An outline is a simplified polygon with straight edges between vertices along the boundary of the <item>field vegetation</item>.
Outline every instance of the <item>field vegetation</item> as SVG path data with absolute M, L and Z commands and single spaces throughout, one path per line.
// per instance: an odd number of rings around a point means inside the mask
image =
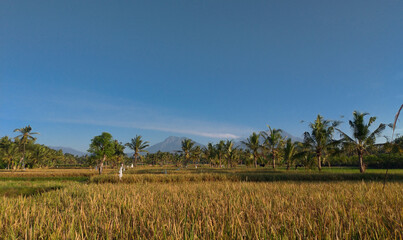
M 403 230 L 403 170 L 392 170 L 384 186 L 383 178 L 385 170 L 371 170 L 361 175 L 358 169 L 340 168 L 318 170 L 298 170 L 291 173 L 285 169 L 270 170 L 263 168 L 210 169 L 206 166 L 178 169 L 174 166 L 164 167 L 139 167 L 125 171 L 123 178 L 119 180 L 116 170 L 110 170 L 99 176 L 95 169 L 31 170 L 17 172 L 15 177 L 5 172 L 0 172 L 0 239 L 179 239 L 270 239 L 277 238 L 356 239 L 360 238 L 381 239 L 401 239 Z

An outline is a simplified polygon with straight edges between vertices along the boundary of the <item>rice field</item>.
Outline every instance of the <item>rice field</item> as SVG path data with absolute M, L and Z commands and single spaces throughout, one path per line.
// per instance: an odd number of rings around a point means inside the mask
M 47 169 L 36 173 L 35 181 L 27 174 L 29 181 L 22 179 L 25 173 L 19 173 L 18 178 L 5 177 L 0 173 L 0 218 L 0 239 L 308 239 L 402 239 L 403 225 L 403 184 L 401 180 L 389 181 L 384 186 L 382 181 L 363 180 L 323 181 L 245 181 L 241 179 L 234 179 L 234 175 L 215 172 L 204 172 L 198 173 L 185 171 L 161 173 L 160 169 L 153 168 L 140 174 L 134 170 L 124 177 L 138 180 L 126 181 L 104 180 L 116 178 L 114 170 L 100 177 L 89 174 L 86 181 L 76 181 L 63 179 L 66 175 L 72 177 L 73 173 L 66 171 L 53 180 L 46 178 Z M 82 177 L 84 170 L 77 177 Z M 141 177 L 149 180 L 140 181 Z

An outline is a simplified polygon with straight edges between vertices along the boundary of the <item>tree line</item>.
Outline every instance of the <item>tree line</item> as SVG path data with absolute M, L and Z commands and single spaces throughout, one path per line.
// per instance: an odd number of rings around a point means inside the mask
M 178 167 L 194 164 L 196 168 L 200 164 L 207 164 L 213 167 L 224 168 L 231 168 L 237 165 L 270 166 L 275 169 L 280 164 L 288 169 L 300 167 L 322 169 L 323 164 L 348 166 L 357 165 L 361 173 L 365 172 L 367 166 L 374 167 L 403 168 L 403 137 L 398 137 L 383 144 L 377 144 L 376 140 L 386 128 L 386 124 L 380 123 L 371 133 L 370 128 L 376 121 L 376 117 L 370 117 L 366 122 L 365 117 L 370 114 L 354 111 L 352 120 L 348 121 L 352 134 L 342 131 L 339 127 L 342 123 L 338 121 L 326 120 L 319 114 L 314 122 L 309 123 L 309 131 L 305 132 L 303 141 L 295 142 L 282 136 L 282 130 L 269 127 L 266 131 L 252 133 L 246 140 L 241 142 L 243 146 L 236 146 L 233 140 L 222 140 L 215 144 L 209 143 L 204 147 L 196 146 L 194 141 L 190 139 L 184 139 L 180 150 L 172 153 L 166 152 L 148 153 L 149 142 L 143 140 L 141 136 L 136 135 L 130 142 L 124 144 L 113 138 L 110 133 L 104 132 L 92 139 L 88 150 L 90 154 L 82 157 L 65 154 L 60 150 L 54 150 L 46 146 L 35 143 L 37 133 L 32 131 L 31 126 L 13 130 L 21 134 L 12 139 L 7 136 L 0 139 L 0 167 L 10 169 L 42 167 L 51 167 L 68 165 L 87 166 L 95 166 L 101 175 L 105 165 L 115 167 L 122 163 L 135 167 L 138 163 L 156 165 L 173 164 Z M 130 159 L 124 152 L 126 147 L 134 152 Z M 395 122 L 391 126 L 394 132 L 402 105 L 395 118 Z
M 45 167 L 53 167 L 59 165 L 73 165 L 82 164 L 86 161 L 84 157 L 73 156 L 72 154 L 67 153 L 63 154 L 62 150 L 56 150 L 52 149 L 47 146 L 35 143 L 36 138 L 34 136 L 40 133 L 32 132 L 31 126 L 13 130 L 21 134 L 14 138 L 10 138 L 7 136 L 0 138 L 0 168 L 7 169 L 12 169 Z

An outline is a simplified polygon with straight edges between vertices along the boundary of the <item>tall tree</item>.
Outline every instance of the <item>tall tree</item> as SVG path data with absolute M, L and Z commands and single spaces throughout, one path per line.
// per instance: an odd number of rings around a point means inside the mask
M 234 161 L 237 159 L 238 155 L 237 148 L 235 147 L 234 149 L 234 144 L 232 140 L 227 140 L 225 143 L 225 154 L 226 158 L 227 168 L 229 167 L 233 167 L 234 165 Z
M 38 144 L 34 146 L 32 153 L 32 166 L 40 166 L 45 164 L 49 154 L 49 148 L 43 145 L 40 145 Z
M 200 146 L 195 146 L 191 154 L 191 158 L 192 158 L 195 164 L 196 168 L 197 168 L 198 163 L 200 159 L 200 155 L 202 154 L 202 151 Z
M 116 165 L 120 165 L 123 161 L 124 157 L 124 151 L 125 147 L 122 143 L 115 140 L 114 143 L 114 156 L 116 160 Z
M 186 166 L 189 161 L 191 154 L 193 150 L 193 146 L 195 145 L 195 142 L 190 139 L 183 139 L 181 143 L 182 147 L 182 151 L 184 155 L 185 159 L 184 160 L 184 165 Z
M 111 134 L 106 132 L 104 132 L 100 135 L 94 137 L 91 141 L 90 147 L 88 151 L 89 152 L 95 154 L 100 160 L 98 167 L 99 171 L 99 174 L 102 174 L 104 162 L 106 161 L 107 157 L 110 157 L 114 155 L 115 151 L 115 146 L 114 141 Z
M 7 164 L 7 169 L 9 169 L 13 168 L 14 164 L 14 158 L 17 152 L 18 152 L 18 148 L 17 144 L 12 141 L 11 140 L 11 139 L 6 136 L 0 139 L 0 149 L 2 150 L 0 153 L 1 153 L 0 157 L 6 161 L 5 163 Z
M 220 140 L 215 146 L 216 151 L 219 162 L 220 169 L 222 166 L 222 160 L 224 156 L 226 151 L 225 146 L 225 142 L 222 140 Z
M 149 146 L 149 142 L 147 141 L 143 141 L 139 135 L 138 136 L 137 134 L 135 138 L 132 138 L 130 143 L 126 143 L 125 145 L 134 151 L 134 155 L 133 153 L 134 159 L 134 166 L 136 166 L 138 157 L 139 157 L 139 153 L 144 152 L 148 152 L 148 151 L 144 149 L 147 148 Z
M 297 156 L 297 151 L 298 143 L 296 142 L 291 142 L 293 141 L 289 138 L 288 138 L 285 145 L 283 150 L 284 152 L 284 161 L 285 161 L 287 166 L 287 170 L 289 170 L 292 163 L 295 159 Z
M 250 134 L 250 137 L 245 140 L 247 141 L 242 141 L 243 145 L 244 144 L 252 151 L 253 155 L 254 162 L 255 168 L 257 168 L 257 164 L 258 152 L 261 147 L 259 141 L 260 134 L 253 132 L 251 136 Z
M 402 104 L 397 113 L 395 116 L 395 119 L 393 125 L 392 139 L 393 141 L 393 138 L 396 126 L 397 121 L 399 117 L 400 113 L 403 108 L 403 104 Z
M 318 115 L 315 121 L 308 126 L 311 128 L 311 133 L 307 132 L 304 133 L 304 143 L 309 147 L 316 153 L 317 165 L 319 171 L 321 170 L 322 156 L 325 151 L 329 148 L 335 146 L 338 142 L 333 140 L 333 134 L 337 125 L 340 123 L 336 121 L 324 120 L 322 116 Z
M 26 145 L 30 139 L 31 140 L 35 141 L 37 139 L 32 136 L 32 135 L 36 134 L 40 134 L 37 132 L 32 132 L 31 133 L 32 129 L 30 125 L 27 126 L 23 128 L 15 129 L 14 132 L 18 132 L 21 134 L 16 137 L 17 138 L 18 138 L 20 143 L 22 147 L 22 156 L 19 163 L 22 167 L 24 170 L 25 166 Z
M 203 148 L 203 154 L 206 159 L 207 159 L 210 164 L 211 167 L 213 167 L 213 161 L 216 156 L 216 150 L 213 144 L 209 142 L 210 143 L 208 143 L 206 148 Z
M 283 130 L 279 129 L 273 129 L 268 125 L 269 130 L 268 132 L 264 131 L 261 132 L 261 135 L 264 137 L 263 148 L 267 149 L 272 159 L 272 165 L 274 169 L 276 166 L 276 160 L 279 154 L 284 143 L 284 140 L 281 134 Z
M 349 148 L 355 150 L 359 158 L 360 170 L 361 174 L 365 172 L 365 165 L 363 161 L 363 156 L 368 150 L 370 148 L 374 146 L 376 139 L 382 132 L 385 129 L 386 125 L 381 123 L 371 134 L 369 127 L 376 121 L 376 117 L 370 117 L 368 123 L 364 123 L 364 117 L 369 113 L 361 113 L 357 111 L 353 111 L 353 119 L 348 122 L 353 133 L 352 138 L 345 133 L 339 129 L 336 130 L 341 133 L 340 134 L 342 138 L 343 143 Z

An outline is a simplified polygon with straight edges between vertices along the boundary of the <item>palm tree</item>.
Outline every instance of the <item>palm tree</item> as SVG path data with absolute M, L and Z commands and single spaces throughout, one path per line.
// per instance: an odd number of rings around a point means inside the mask
M 139 135 L 136 135 L 135 138 L 132 138 L 130 143 L 126 143 L 125 146 L 126 146 L 133 150 L 134 152 L 133 157 L 134 155 L 134 166 L 136 166 L 138 157 L 139 157 L 139 153 L 144 152 L 148 152 L 148 151 L 144 149 L 147 148 L 149 146 L 148 141 L 143 142 L 143 141 Z
M 195 164 L 196 169 L 198 164 L 198 163 L 200 160 L 200 156 L 202 153 L 202 151 L 200 146 L 196 146 L 193 150 L 191 156 L 191 157 L 193 160 Z
M 234 151 L 233 146 L 233 142 L 232 140 L 228 140 L 224 143 L 224 147 L 225 155 L 224 153 L 226 160 L 227 168 L 229 167 L 232 159 L 231 160 L 233 149 Z
M 7 169 L 9 169 L 13 168 L 14 164 L 14 159 L 15 155 L 18 151 L 18 147 L 16 143 L 11 141 L 6 135 L 5 137 L 1 138 L 0 141 L 0 149 L 2 149 L 1 154 L 2 152 L 1 157 L 6 161 L 7 165 Z
M 114 155 L 116 160 L 115 164 L 117 165 L 121 165 L 119 164 L 123 163 L 124 156 L 124 152 L 125 146 L 120 142 L 117 141 L 119 140 L 115 140 L 114 143 L 115 152 Z
M 247 141 L 242 141 L 242 143 L 246 145 L 253 153 L 253 156 L 255 168 L 257 168 L 257 158 L 258 152 L 261 146 L 260 147 L 259 140 L 260 134 L 253 132 L 251 136 L 250 134 L 250 137 L 245 140 Z
M 225 143 L 225 155 L 227 159 L 227 168 L 234 166 L 233 161 L 237 159 L 238 156 L 237 147 L 234 148 L 233 146 L 234 144 L 232 140 L 227 140 Z
M 195 142 L 190 139 L 183 139 L 181 143 L 182 145 L 182 151 L 184 155 L 185 159 L 184 165 L 186 165 L 190 158 L 191 154 L 192 150 L 193 152 L 193 147 L 195 143 Z
M 283 130 L 279 129 L 273 129 L 268 125 L 269 130 L 268 132 L 262 131 L 261 134 L 264 138 L 263 147 L 267 149 L 271 155 L 272 158 L 273 168 L 275 168 L 276 159 L 280 151 L 280 150 L 284 143 L 284 140 L 281 134 Z
M 297 152 L 298 142 L 294 142 L 294 144 L 290 138 L 288 139 L 287 140 L 283 150 L 284 152 L 284 159 L 286 162 L 287 166 L 287 170 L 289 170 L 292 163 L 297 156 Z
M 395 117 L 394 123 L 393 126 L 392 139 L 393 141 L 393 137 L 397 121 L 399 117 L 400 113 L 403 108 L 403 104 L 402 104 L 397 113 Z
M 221 169 L 222 166 L 222 158 L 224 157 L 225 153 L 225 143 L 222 139 L 220 142 L 215 145 L 216 152 L 219 160 L 219 165 Z
M 376 139 L 376 137 L 380 135 L 385 128 L 385 124 L 380 124 L 376 129 L 376 130 L 371 133 L 369 129 L 372 124 L 376 121 L 376 117 L 370 117 L 367 124 L 364 123 L 364 117 L 369 113 L 361 113 L 357 111 L 353 111 L 353 120 L 349 122 L 350 127 L 353 132 L 353 136 L 351 137 L 339 129 L 337 129 L 340 133 L 344 144 L 348 147 L 350 147 L 355 150 L 358 155 L 359 159 L 360 167 L 360 172 L 363 173 L 365 172 L 365 165 L 363 162 L 363 156 L 365 152 L 367 152 L 370 147 L 374 146 Z
M 203 154 L 208 161 L 210 162 L 210 166 L 213 167 L 213 160 L 216 156 L 216 150 L 213 144 L 209 142 L 207 145 L 207 147 L 203 148 Z
M 307 132 L 304 133 L 304 143 L 307 147 L 312 149 L 316 154 L 317 161 L 317 165 L 320 172 L 322 167 L 321 165 L 323 153 L 329 148 L 335 146 L 339 142 L 332 140 L 335 127 L 340 123 L 336 121 L 324 120 L 322 116 L 318 115 L 316 121 L 308 125 L 311 129 L 311 133 Z
M 38 165 L 40 166 L 43 165 L 44 162 L 46 162 L 48 156 L 50 151 L 49 152 L 49 148 L 43 145 L 36 145 L 33 150 L 32 163 L 33 166 Z
M 25 155 L 26 151 L 25 147 L 28 141 L 31 140 L 35 141 L 37 139 L 31 136 L 35 134 L 40 134 L 37 132 L 31 132 L 32 130 L 31 126 L 29 125 L 23 128 L 15 129 L 14 132 L 18 132 L 22 133 L 15 138 L 18 138 L 20 141 L 21 146 L 22 144 L 22 156 L 19 163 L 22 167 L 23 169 L 25 168 L 25 164 L 24 159 L 25 161 Z

